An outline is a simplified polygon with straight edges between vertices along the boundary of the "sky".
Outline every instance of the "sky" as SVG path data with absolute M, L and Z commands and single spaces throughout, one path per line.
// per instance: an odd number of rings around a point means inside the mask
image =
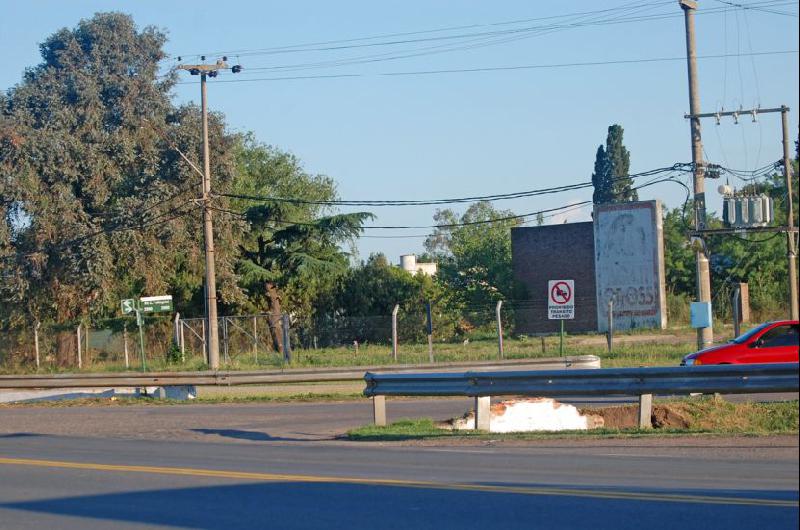
M 590 181 L 598 145 L 604 142 L 608 126 L 617 122 L 625 129 L 624 141 L 631 154 L 631 174 L 691 161 L 684 23 L 678 1 L 623 1 L 504 2 L 407 0 L 401 1 L 205 1 L 18 1 L 0 0 L 0 47 L 4 52 L 0 91 L 18 84 L 25 69 L 40 63 L 38 46 L 47 36 L 101 10 L 130 13 L 140 28 L 153 24 L 168 34 L 164 70 L 183 62 L 214 61 L 222 55 L 244 67 L 241 74 L 226 73 L 209 81 L 209 107 L 224 114 L 231 130 L 254 133 L 259 140 L 295 154 L 308 172 L 328 175 L 335 180 L 342 200 L 419 200 L 501 194 Z M 700 98 L 702 112 L 789 106 L 790 139 L 798 139 L 798 1 L 785 0 L 700 0 L 696 20 Z M 762 114 L 754 124 L 751 117 L 703 121 L 705 159 L 736 170 L 751 171 L 782 158 L 780 114 Z M 357 245 L 360 259 L 380 251 L 396 264 L 401 254 L 422 252 L 428 228 L 393 230 L 369 229 Z M 496 207 L 522 214 L 591 200 L 591 188 L 554 195 L 495 202 Z M 371 225 L 429 226 L 434 223 L 435 206 L 372 208 L 377 217 Z M 641 189 L 641 200 L 660 199 L 670 208 L 682 205 L 687 193 L 679 183 L 667 182 Z M 174 90 L 175 103 L 199 101 L 199 83 L 188 75 Z M 589 209 L 577 208 L 545 219 L 545 224 L 589 220 Z M 721 211 L 721 200 L 716 190 L 722 181 L 706 180 L 708 210 Z M 679 178 L 691 188 L 691 176 L 682 173 Z M 731 186 L 740 187 L 744 182 L 729 176 Z

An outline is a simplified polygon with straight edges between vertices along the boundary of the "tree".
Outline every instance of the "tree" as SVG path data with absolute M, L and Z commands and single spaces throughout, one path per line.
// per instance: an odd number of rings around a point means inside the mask
M 521 221 L 509 210 L 497 210 L 488 202 L 478 202 L 471 204 L 463 215 L 459 216 L 451 210 L 439 210 L 434 218 L 439 227 L 426 239 L 425 248 L 441 262 L 437 278 L 447 287 L 454 304 L 477 306 L 489 306 L 499 300 L 513 299 L 519 288 L 514 282 L 511 260 L 511 228 L 520 225 Z
M 609 126 L 604 150 L 602 145 L 598 147 L 592 181 L 594 188 L 593 203 L 602 204 L 614 202 L 638 201 L 638 193 L 633 187 L 633 182 L 629 175 L 630 161 L 630 154 L 623 142 L 624 130 L 619 124 Z
M 592 175 L 592 183 L 594 188 L 593 199 L 593 204 L 604 204 L 613 202 L 614 197 L 613 193 L 612 170 L 610 161 L 602 144 L 597 149 L 594 171 Z
M 19 278 L 9 296 L 15 303 L 14 312 L 64 322 L 83 316 L 114 314 L 120 298 L 176 290 L 187 293 L 202 292 L 202 232 L 198 212 L 189 199 L 197 198 L 200 179 L 171 146 L 176 145 L 195 160 L 200 158 L 200 116 L 196 106 L 173 107 L 169 95 L 175 81 L 174 75 L 159 76 L 157 63 L 166 56 L 162 49 L 166 36 L 151 26 L 140 31 L 128 15 L 104 12 L 81 22 L 73 29 L 61 29 L 40 45 L 42 63 L 26 71 L 22 81 L 0 98 L 0 154 L 3 188 L 3 226 L 0 245 L 10 246 L 13 262 L 5 261 L 3 273 Z M 209 121 L 213 177 L 223 190 L 231 178 L 233 136 L 226 134 L 221 117 L 212 114 Z M 217 268 L 222 299 L 237 298 L 236 286 L 232 279 L 231 235 L 237 228 L 236 224 L 218 225 Z M 178 307 L 188 302 L 179 298 Z
M 306 281 L 323 276 L 340 274 L 347 270 L 347 257 L 339 248 L 340 244 L 355 237 L 360 233 L 364 221 L 373 217 L 370 213 L 362 212 L 324 216 L 304 221 L 291 217 L 295 207 L 291 202 L 272 200 L 249 208 L 246 212 L 246 219 L 250 228 L 250 236 L 240 246 L 240 258 L 237 268 L 241 276 L 241 281 L 252 297 L 260 291 L 272 318 L 270 329 L 276 350 L 283 352 L 281 337 L 282 329 L 281 318 L 286 292 L 299 277 Z

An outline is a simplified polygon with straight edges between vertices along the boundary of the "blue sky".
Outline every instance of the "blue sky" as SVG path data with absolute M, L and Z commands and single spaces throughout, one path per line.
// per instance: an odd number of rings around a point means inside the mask
M 117 10 L 131 14 L 139 26 L 154 25 L 169 33 L 167 52 L 191 62 L 232 50 L 253 50 L 398 33 L 427 32 L 343 43 L 349 45 L 426 38 L 439 39 L 391 45 L 285 53 L 228 53 L 246 69 L 240 76 L 225 75 L 213 80 L 209 90 L 210 108 L 224 112 L 232 130 L 253 131 L 260 140 L 297 154 L 308 171 L 327 174 L 337 180 L 340 196 L 346 199 L 421 199 L 506 193 L 589 180 L 597 146 L 604 141 L 608 124 L 623 125 L 633 173 L 690 161 L 686 67 L 684 60 L 577 66 L 581 63 L 682 58 L 685 54 L 684 25 L 677 1 L 571 1 L 543 4 L 538 2 L 348 1 L 331 2 L 177 1 L 2 1 L 0 46 L 4 51 L 0 90 L 18 83 L 25 68 L 39 62 L 38 43 L 61 27 L 69 27 L 99 11 Z M 798 50 L 798 2 L 739 0 L 750 9 L 735 9 L 717 0 L 701 0 L 697 17 L 698 55 L 728 55 L 732 57 L 699 60 L 702 111 L 789 105 L 792 140 L 797 139 L 798 89 L 798 53 L 748 56 L 752 53 Z M 779 114 L 762 115 L 757 123 L 743 117 L 739 123 L 704 121 L 704 140 L 707 159 L 733 168 L 752 171 L 781 157 Z M 366 232 L 371 236 L 405 236 L 359 240 L 360 257 L 382 251 L 395 263 L 403 253 L 421 252 L 426 229 Z M 496 205 L 521 214 L 592 198 L 590 189 L 557 195 L 501 202 Z M 434 207 L 376 208 L 378 225 L 431 225 Z M 678 184 L 664 183 L 641 190 L 641 199 L 659 198 L 671 207 L 681 204 L 686 194 Z M 422 71 L 567 64 L 572 66 L 438 74 L 384 75 Z M 494 44 L 442 51 L 453 43 L 486 44 L 474 33 L 529 29 L 496 37 Z M 176 86 L 175 101 L 197 100 L 199 90 L 196 82 Z M 709 208 L 719 210 L 718 181 L 707 181 Z M 343 75 L 353 76 L 226 83 L 222 80 Z M 322 67 L 319 63 L 369 56 L 384 60 Z M 622 16 L 639 20 L 608 24 L 586 24 Z M 281 72 L 274 67 L 312 63 L 318 66 Z M 569 220 L 588 220 L 588 210 L 570 212 Z M 559 26 L 548 31 L 530 31 L 547 24 Z M 563 215 L 546 221 L 563 222 Z M 605 9 L 609 12 L 576 15 Z

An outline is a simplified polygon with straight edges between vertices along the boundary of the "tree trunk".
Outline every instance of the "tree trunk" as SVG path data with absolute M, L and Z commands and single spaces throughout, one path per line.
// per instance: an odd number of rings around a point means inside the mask
M 274 283 L 266 282 L 265 287 L 268 300 L 270 313 L 269 321 L 269 328 L 273 346 L 279 353 L 283 354 L 283 344 L 282 323 L 281 319 L 282 313 L 279 291 Z

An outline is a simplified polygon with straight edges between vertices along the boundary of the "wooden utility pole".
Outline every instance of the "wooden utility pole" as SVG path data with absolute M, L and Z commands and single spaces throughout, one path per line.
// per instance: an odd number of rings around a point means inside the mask
M 695 231 L 705 230 L 706 220 L 705 194 L 704 187 L 704 168 L 700 120 L 697 116 L 700 112 L 699 88 L 697 78 L 697 58 L 695 40 L 694 12 L 698 4 L 692 0 L 679 0 L 680 5 L 684 12 L 685 18 L 686 44 L 690 107 L 690 123 L 693 169 L 694 197 L 694 209 Z M 695 248 L 696 266 L 696 296 L 698 301 L 711 304 L 711 293 L 709 264 L 705 246 L 700 238 Z M 699 349 L 705 348 L 713 343 L 713 324 L 708 327 L 697 329 L 697 345 Z
M 210 207 L 211 179 L 210 166 L 210 157 L 208 141 L 207 90 L 207 77 L 216 77 L 219 70 L 228 69 L 224 58 L 213 64 L 178 65 L 178 69 L 189 71 L 191 75 L 200 75 L 201 89 L 202 126 L 204 167 L 202 189 L 202 195 L 204 230 L 206 275 L 206 333 L 207 355 L 209 366 L 212 370 L 219 369 L 219 344 L 217 314 L 217 304 L 215 270 L 215 257 L 212 214 Z M 234 73 L 238 72 L 241 68 L 234 67 Z M 205 60 L 205 56 L 200 59 Z

